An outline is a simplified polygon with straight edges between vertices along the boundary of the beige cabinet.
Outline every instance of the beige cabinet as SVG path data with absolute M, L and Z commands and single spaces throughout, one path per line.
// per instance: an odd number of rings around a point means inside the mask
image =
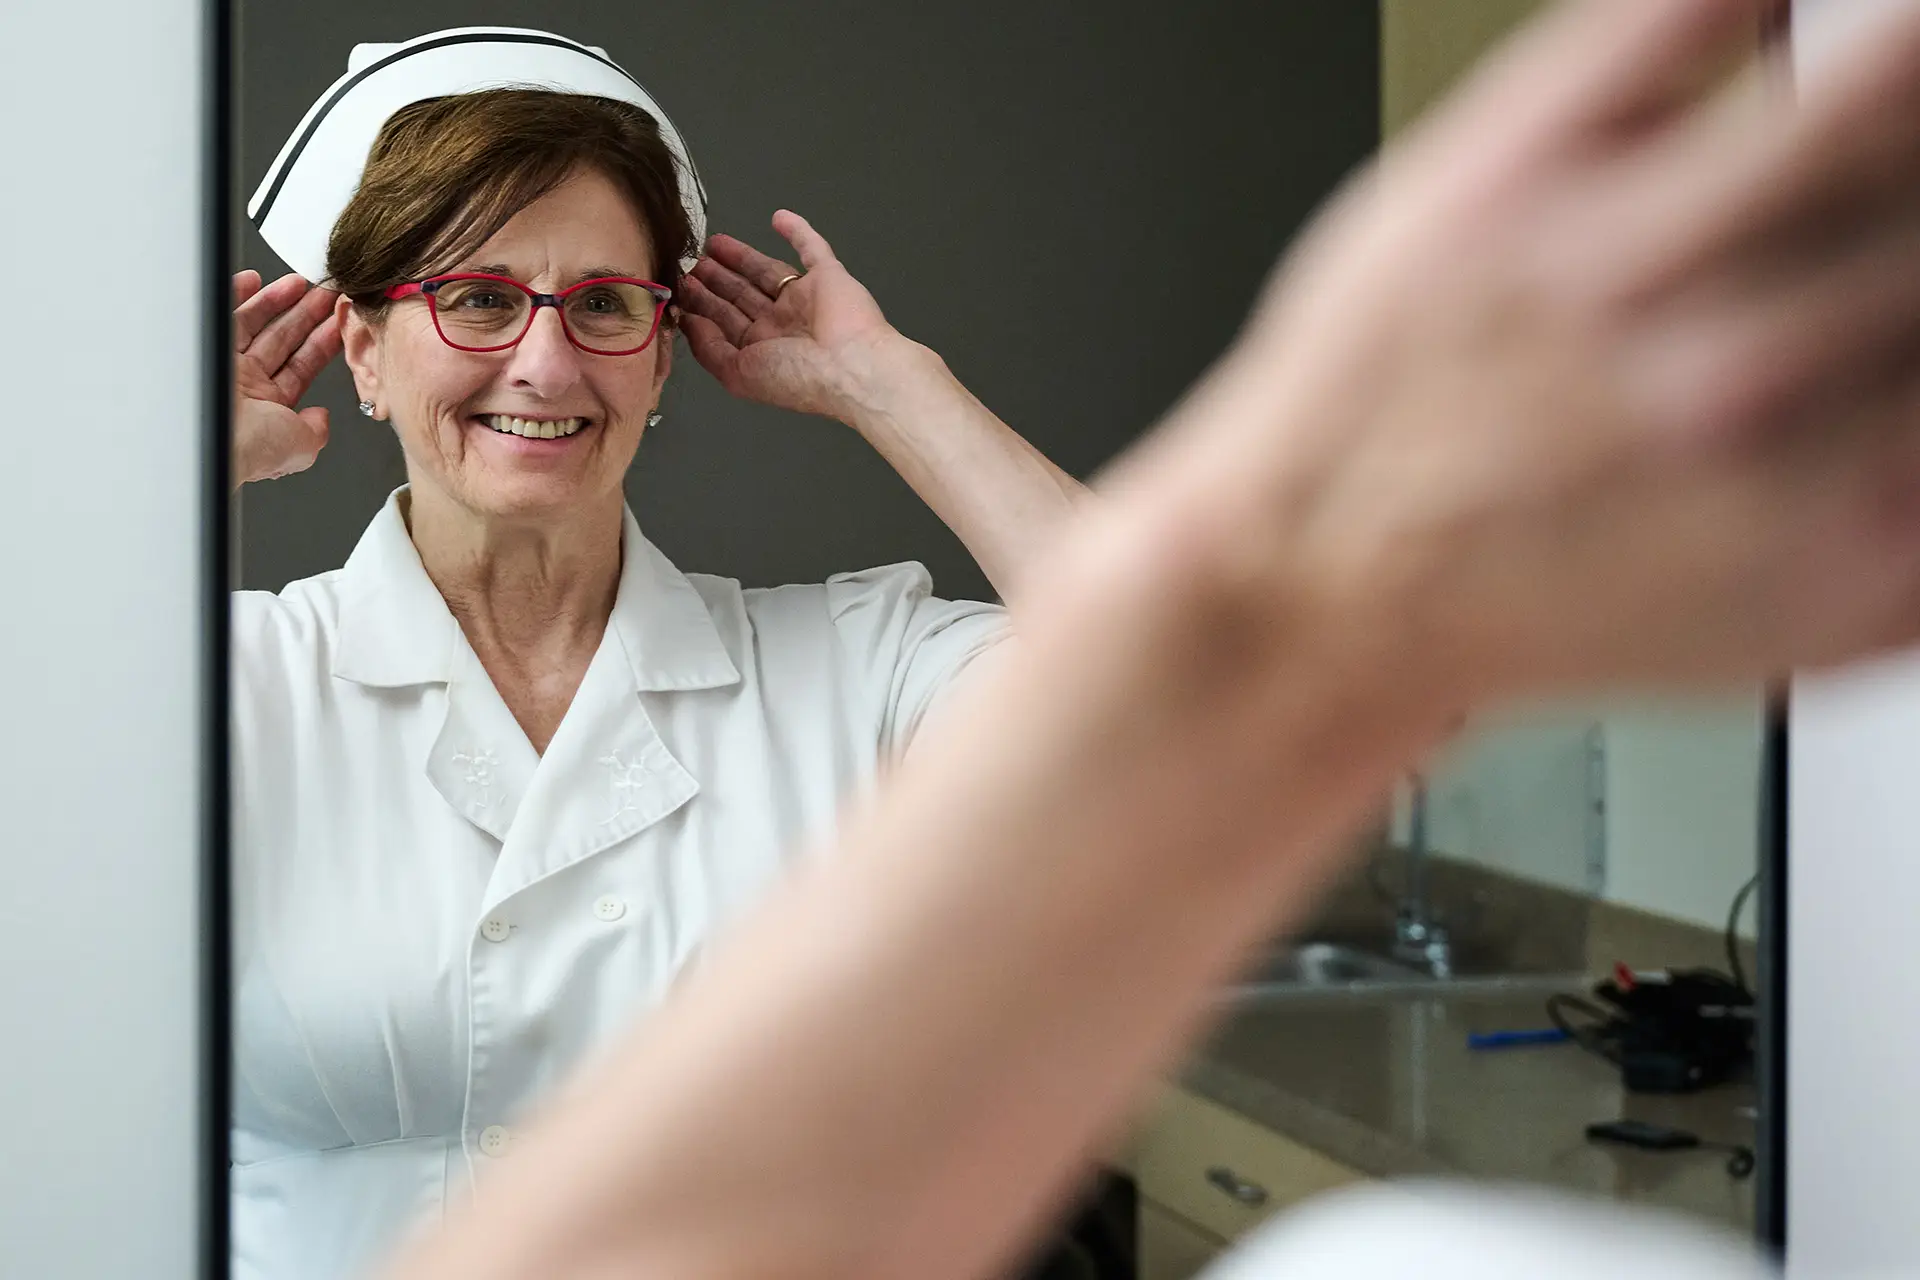
M 1214 1253 L 1278 1211 L 1318 1193 L 1361 1180 L 1362 1175 L 1321 1154 L 1262 1127 L 1228 1109 L 1179 1089 L 1170 1089 L 1144 1122 L 1127 1151 L 1126 1164 L 1135 1179 L 1141 1201 L 1142 1276 L 1155 1280 L 1181 1280 L 1195 1273 Z
M 1389 138 L 1447 92 L 1491 48 L 1543 7 L 1543 0 L 1380 0 L 1382 134 Z
M 1445 95 L 1491 51 L 1523 24 L 1551 6 L 1551 0 L 1379 0 L 1381 42 L 1380 57 L 1382 137 L 1389 139 Z M 1766 15 L 1756 11 L 1750 44 L 1735 52 L 1723 73 L 1736 76 L 1765 45 Z M 1707 84 L 1718 83 L 1721 72 L 1708 77 Z
M 1144 1200 L 1139 1204 L 1138 1280 L 1194 1280 L 1226 1247 L 1226 1242 L 1198 1229 L 1157 1203 Z

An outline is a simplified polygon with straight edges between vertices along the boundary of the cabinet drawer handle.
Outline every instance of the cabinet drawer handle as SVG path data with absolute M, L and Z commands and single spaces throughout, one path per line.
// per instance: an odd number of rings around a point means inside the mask
M 1208 1182 L 1231 1197 L 1240 1204 L 1251 1207 L 1258 1207 L 1265 1204 L 1268 1199 L 1268 1191 L 1259 1184 L 1242 1178 L 1230 1169 L 1223 1167 L 1214 1167 L 1207 1170 L 1206 1177 Z

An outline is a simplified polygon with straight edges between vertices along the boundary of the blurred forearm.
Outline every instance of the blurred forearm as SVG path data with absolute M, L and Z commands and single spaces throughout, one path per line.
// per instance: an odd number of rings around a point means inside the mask
M 1018 609 L 1025 575 L 1050 550 L 1079 506 L 1089 499 L 1087 489 L 996 416 L 958 381 L 936 353 L 895 333 L 859 367 L 844 416 L 964 544 L 1002 599 Z

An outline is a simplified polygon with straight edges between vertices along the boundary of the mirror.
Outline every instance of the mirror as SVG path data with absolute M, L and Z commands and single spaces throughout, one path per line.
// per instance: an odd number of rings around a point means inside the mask
M 727 394 L 682 339 L 624 491 L 648 544 L 658 613 L 643 612 L 617 672 L 588 668 L 577 705 L 627 705 L 629 716 L 559 724 L 543 756 L 486 687 L 485 636 L 452 641 L 446 612 L 412 570 L 380 578 L 371 608 L 347 565 L 407 472 L 395 435 L 413 427 L 404 401 L 356 411 L 363 393 L 343 359 L 328 364 L 302 403 L 329 410 L 330 439 L 310 470 L 245 486 L 238 501 L 239 585 L 296 603 L 243 600 L 236 756 L 236 1273 L 253 1277 L 338 1276 L 510 1151 L 517 1118 L 603 1037 L 644 1013 L 697 958 L 705 935 L 764 891 L 844 787 L 859 785 L 951 667 L 1003 585 L 858 430 Z M 1326 2 L 1251 13 L 1239 4 L 1041 10 L 1012 4 L 754 6 L 750 17 L 571 4 L 353 3 L 324 12 L 244 3 L 239 26 L 235 259 L 274 280 L 285 267 L 244 210 L 309 109 L 347 69 L 352 48 L 480 23 L 535 26 L 600 47 L 641 81 L 684 137 L 710 200 L 710 226 L 793 263 L 768 219 L 783 206 L 807 216 L 897 326 L 1066 473 L 1087 477 L 1161 414 L 1226 343 L 1292 231 L 1377 142 L 1377 22 L 1364 6 Z M 1104 1257 L 1127 1182 L 1111 1179 L 1055 1255 Z M 601 365 L 587 388 L 548 389 L 555 413 L 583 416 L 631 394 Z M 459 384 L 476 410 L 538 409 L 532 390 Z M 912 560 L 926 566 L 938 606 L 901 572 L 828 578 Z M 393 302 L 389 325 L 419 324 L 417 297 Z M 429 345 L 440 372 L 473 367 Z
M 284 258 L 245 213 L 275 163 L 325 165 L 321 126 L 345 119 L 405 50 L 352 51 L 483 23 L 526 24 L 593 46 L 641 85 L 697 166 L 709 228 L 800 266 L 768 221 L 782 207 L 805 215 L 851 274 L 754 283 L 758 329 L 734 335 L 710 284 L 675 294 L 693 316 L 643 337 L 607 317 L 645 314 L 672 260 L 620 181 L 561 182 L 450 262 L 416 262 L 343 313 L 346 349 L 286 403 L 327 410 L 327 442 L 309 469 L 247 485 L 236 499 L 234 1270 L 257 1280 L 347 1275 L 513 1150 L 515 1124 L 576 1063 L 697 967 L 706 937 L 756 900 L 1006 625 L 993 601 L 1018 601 L 1018 568 L 1073 497 L 1048 469 L 1087 479 L 1165 410 L 1227 343 L 1273 262 L 1313 209 L 1525 6 L 1493 2 L 1045 7 L 991 1 L 658 14 L 567 0 L 528 17 L 510 5 L 350 1 L 318 11 L 245 2 L 238 26 L 234 260 L 275 280 Z M 1179 1277 L 1272 1211 L 1341 1180 L 1438 1171 L 1544 1180 L 1738 1221 L 1745 1192 L 1713 1163 L 1590 1149 L 1582 1127 L 1632 1108 L 1616 1069 L 1569 1045 L 1470 1054 L 1467 1033 L 1538 1030 L 1549 994 L 1578 991 L 1616 959 L 1646 969 L 1721 963 L 1719 929 L 1754 861 L 1758 697 L 1711 705 L 1558 706 L 1473 729 L 1383 823 L 1368 871 L 1336 894 L 1310 936 L 1264 957 L 1222 1025 L 1034 1264 L 1040 1274 Z M 696 343 L 789 340 L 817 355 L 821 280 L 840 280 L 839 320 L 887 338 L 885 368 L 904 371 L 807 416 L 718 356 Z M 379 209 L 450 209 L 420 157 L 396 163 L 354 213 L 359 259 L 385 262 Z M 1739 1136 L 1737 1085 L 1671 1111 L 1713 1141 Z M 359 186 L 359 172 L 287 180 L 284 210 Z M 519 123 L 547 138 L 590 136 L 537 113 Z M 584 75 L 601 59 L 546 41 Z M 461 122 L 420 111 L 422 137 Z M 482 147 L 457 172 L 494 172 Z

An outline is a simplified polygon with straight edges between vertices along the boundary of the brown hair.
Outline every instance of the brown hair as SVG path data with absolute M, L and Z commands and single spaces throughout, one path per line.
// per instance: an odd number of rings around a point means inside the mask
M 691 223 L 681 201 L 681 174 L 653 116 L 634 104 L 585 95 L 530 88 L 490 90 L 425 100 L 398 110 L 383 126 L 371 150 L 359 188 L 337 221 L 329 239 L 327 265 L 330 286 L 376 315 L 386 308 L 385 289 L 447 270 L 475 251 L 519 212 L 583 168 L 601 171 L 631 199 L 656 256 L 651 279 L 677 290 L 682 257 L 697 254 Z

